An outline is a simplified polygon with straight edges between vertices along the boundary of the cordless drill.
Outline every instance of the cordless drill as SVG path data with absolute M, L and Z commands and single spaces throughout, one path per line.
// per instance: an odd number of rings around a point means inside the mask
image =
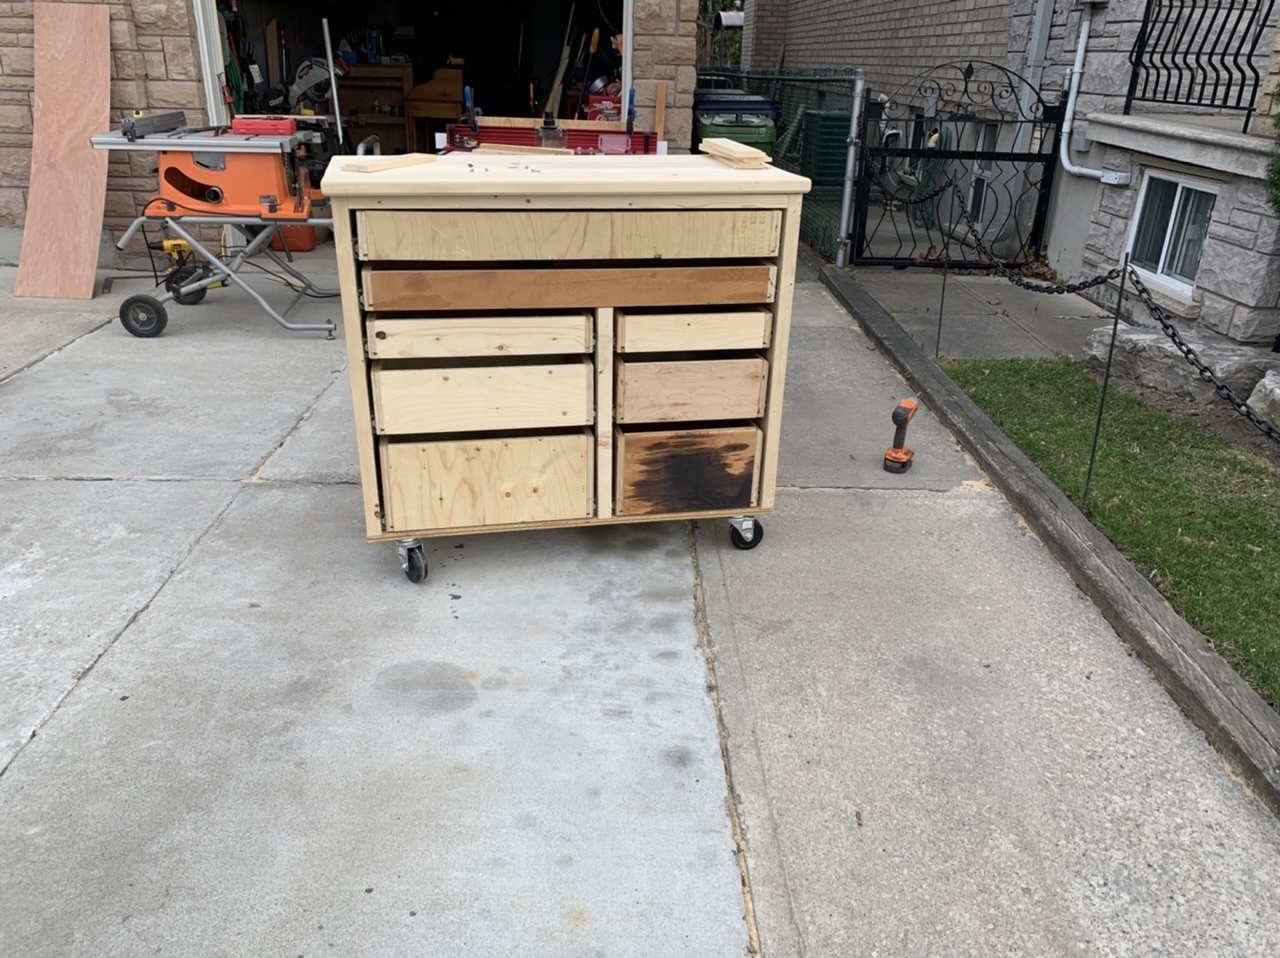
M 906 399 L 899 403 L 892 413 L 892 421 L 895 426 L 895 433 L 892 447 L 886 452 L 883 464 L 885 471 L 892 473 L 905 473 L 911 467 L 914 457 L 913 450 L 905 446 L 906 435 L 908 425 L 918 411 L 918 402 L 913 399 Z

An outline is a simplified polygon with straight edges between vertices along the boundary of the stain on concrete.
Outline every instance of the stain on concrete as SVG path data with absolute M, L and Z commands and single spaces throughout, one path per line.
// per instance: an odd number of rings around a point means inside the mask
M 494 691 L 503 689 L 507 687 L 508 683 L 505 678 L 498 676 L 492 676 L 483 680 L 480 684 L 481 689 L 488 691 Z
M 417 660 L 390 666 L 378 673 L 373 686 L 396 705 L 429 715 L 450 713 L 468 708 L 476 702 L 479 693 L 467 676 L 475 674 L 465 672 L 455 665 L 446 662 Z
M 679 651 L 675 649 L 665 649 L 654 654 L 653 658 L 657 660 L 668 661 L 677 659 L 679 656 Z
M 663 759 L 671 766 L 678 769 L 685 769 L 689 767 L 693 764 L 694 757 L 692 752 L 688 747 L 682 746 L 672 746 L 663 750 L 662 755 Z

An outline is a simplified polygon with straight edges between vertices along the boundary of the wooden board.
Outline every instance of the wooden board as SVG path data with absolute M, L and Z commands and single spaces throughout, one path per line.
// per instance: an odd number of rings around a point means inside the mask
M 780 291 L 772 307 L 774 314 L 774 336 L 766 356 L 770 366 L 770 371 L 766 402 L 766 411 L 762 425 L 764 430 L 763 461 L 759 500 L 762 507 L 773 509 L 775 503 L 776 481 L 779 459 L 784 390 L 786 374 L 802 205 L 799 197 L 794 197 L 789 202 L 784 215 L 783 236 L 779 263 Z
M 760 349 L 770 344 L 773 315 L 767 308 L 748 310 L 684 313 L 679 312 L 638 314 L 617 311 L 617 350 L 622 353 L 715 350 Z
M 617 512 L 619 516 L 709 511 L 751 507 L 756 501 L 757 464 L 760 430 L 753 426 L 651 432 L 615 431 L 617 451 Z
M 620 423 L 651 423 L 755 418 L 763 413 L 768 364 L 760 358 L 721 360 L 662 362 L 632 362 L 620 359 L 617 363 L 616 402 L 615 420 Z
M 390 270 L 365 266 L 363 278 L 364 308 L 380 311 L 585 308 L 607 306 L 641 306 L 754 305 L 772 301 L 777 269 L 771 264 L 737 266 L 657 267 L 558 269 Z
M 571 435 L 429 442 L 395 442 L 381 440 L 388 530 L 400 532 L 446 528 L 515 524 L 589 517 L 591 513 L 594 453 L 589 432 Z
M 336 155 L 329 164 L 321 184 L 324 195 L 383 197 L 380 206 L 388 206 L 387 197 L 396 197 L 395 206 L 406 200 L 440 198 L 452 203 L 462 196 L 483 197 L 483 205 L 492 208 L 528 208 L 542 200 L 561 202 L 566 197 L 590 197 L 599 208 L 643 208 L 646 202 L 658 207 L 672 205 L 663 198 L 691 195 L 740 197 L 739 206 L 783 205 L 775 199 L 762 201 L 763 197 L 808 192 L 810 181 L 767 164 L 759 169 L 736 170 L 708 155 L 548 155 L 535 158 L 491 156 L 480 161 L 472 154 L 459 152 L 443 155 L 437 163 L 369 177 L 347 171 L 346 166 L 363 158 Z
M 526 155 L 573 155 L 575 151 L 565 148 L 527 146 L 510 144 L 488 143 L 481 143 L 471 150 L 472 153 L 491 154 Z
M 595 360 L 596 374 L 595 393 L 597 453 L 597 474 L 596 515 L 602 519 L 613 515 L 613 408 L 614 404 L 613 387 L 613 337 L 614 313 L 612 309 L 602 308 L 596 313 L 596 327 L 597 331 Z
M 569 131 L 626 132 L 626 121 L 597 121 L 558 119 L 556 122 L 559 129 Z M 542 118 L 526 117 L 512 117 L 480 116 L 476 118 L 478 127 L 487 127 L 537 129 L 543 125 Z
M 111 80 L 111 59 L 108 5 L 100 3 L 39 3 L 34 3 L 34 83 L 31 164 L 22 246 L 14 292 L 15 296 L 87 299 L 93 298 L 105 206 L 108 153 L 91 149 L 89 138 L 108 129 Z
M 371 359 L 403 359 L 477 356 L 564 355 L 590 352 L 592 347 L 591 315 L 583 312 L 563 315 L 539 316 L 460 317 L 433 319 L 372 319 L 367 322 L 368 354 Z
M 438 433 L 567 427 L 590 424 L 593 420 L 593 380 L 591 359 L 573 363 L 437 368 L 386 368 L 380 361 L 372 364 L 372 379 L 377 433 L 383 434 Z
M 399 156 L 369 159 L 349 164 L 346 168 L 349 172 L 360 173 L 374 173 L 433 163 L 438 161 L 440 157 L 434 154 L 410 153 Z
M 699 150 L 736 169 L 759 169 L 771 162 L 769 155 L 756 148 L 725 138 L 710 138 L 699 141 Z
M 358 215 L 359 255 L 364 260 L 430 260 L 435 261 L 526 260 L 677 259 L 771 257 L 778 253 L 782 215 L 779 210 L 636 212 L 415 212 L 408 211 L 366 211 Z

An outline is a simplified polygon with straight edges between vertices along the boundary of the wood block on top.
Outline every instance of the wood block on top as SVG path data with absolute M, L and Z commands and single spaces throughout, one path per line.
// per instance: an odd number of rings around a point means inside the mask
M 619 516 L 693 512 L 751 508 L 756 504 L 759 469 L 760 430 L 754 426 L 733 426 L 687 430 L 635 431 L 619 429 L 615 432 L 617 489 L 616 511 Z
M 749 265 L 538 269 L 379 269 L 366 265 L 363 276 L 364 308 L 370 310 L 391 312 L 445 310 L 586 308 L 613 306 L 755 305 L 772 302 L 776 284 L 776 266 L 767 263 Z

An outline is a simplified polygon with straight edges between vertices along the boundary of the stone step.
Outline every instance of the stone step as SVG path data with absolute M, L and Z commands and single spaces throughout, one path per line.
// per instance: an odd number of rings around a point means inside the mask
M 1201 379 L 1197 371 L 1182 355 L 1170 339 L 1159 329 L 1121 325 L 1117 335 L 1112 371 L 1163 392 L 1189 397 L 1207 403 L 1216 398 L 1213 386 Z M 1267 347 L 1242 345 L 1212 331 L 1197 329 L 1178 329 L 1185 340 L 1224 383 L 1228 385 L 1242 398 L 1247 398 L 1270 371 L 1280 371 L 1280 353 L 1273 352 Z M 1105 366 L 1112 326 L 1093 329 L 1086 340 L 1085 361 L 1088 368 L 1100 370 Z

